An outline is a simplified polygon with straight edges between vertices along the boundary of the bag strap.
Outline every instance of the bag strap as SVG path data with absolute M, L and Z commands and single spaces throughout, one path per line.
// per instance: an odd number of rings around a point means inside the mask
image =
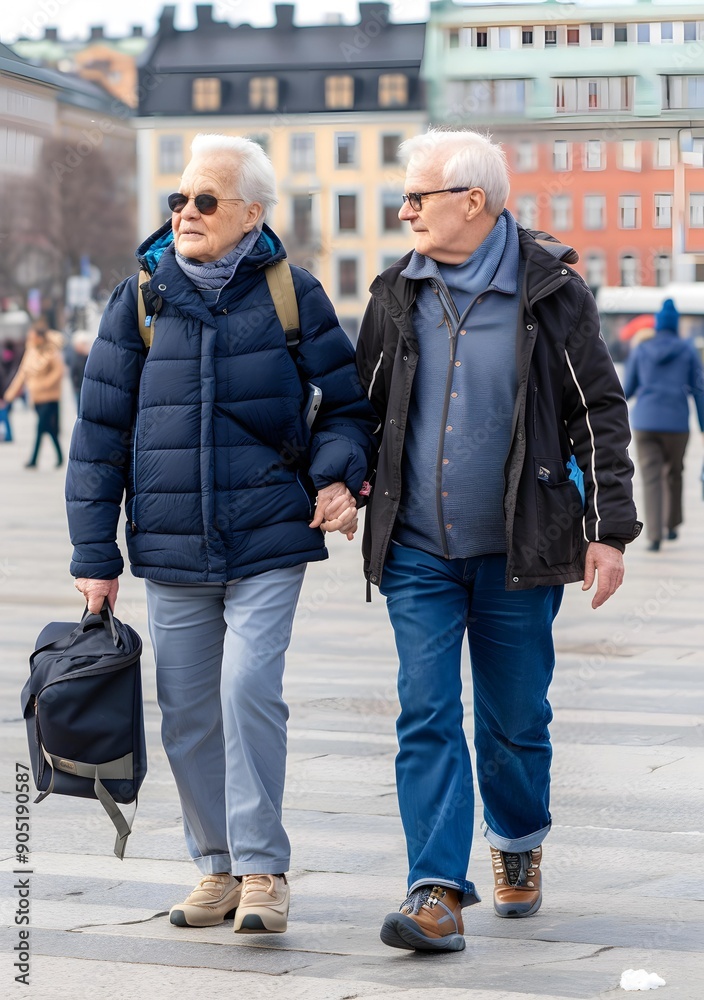
M 78 776 L 94 779 L 94 790 L 96 797 L 103 807 L 116 828 L 117 834 L 114 849 L 115 854 L 121 861 L 124 857 L 127 840 L 131 832 L 137 805 L 137 797 L 135 797 L 135 808 L 131 821 L 128 823 L 115 801 L 102 783 L 101 778 L 107 779 L 132 780 L 134 775 L 133 754 L 130 753 L 121 758 L 95 765 L 72 760 L 49 753 L 40 741 L 40 749 L 51 770 L 51 778 L 48 788 L 35 799 L 35 804 L 40 802 L 53 792 L 55 769 Z
M 287 346 L 290 351 L 300 343 L 300 323 L 298 305 L 290 267 L 286 260 L 282 260 L 265 268 L 265 276 L 278 318 L 284 330 L 286 337 Z
M 152 343 L 155 320 L 162 304 L 162 299 L 153 292 L 150 287 L 151 275 L 146 269 L 140 269 L 137 276 L 138 284 L 138 294 L 137 299 L 139 332 L 148 352 Z

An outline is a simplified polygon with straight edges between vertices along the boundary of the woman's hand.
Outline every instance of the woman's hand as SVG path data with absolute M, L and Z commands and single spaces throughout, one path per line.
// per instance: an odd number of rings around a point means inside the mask
M 315 516 L 310 525 L 311 529 L 320 527 L 325 532 L 339 531 L 347 536 L 348 540 L 352 540 L 357 529 L 358 525 L 356 503 L 355 499 L 344 483 L 335 483 L 320 490 L 317 495 Z
M 86 578 L 76 578 L 75 587 L 83 594 L 88 606 L 89 614 L 100 614 L 105 598 L 107 598 L 110 609 L 114 611 L 119 585 L 118 579 L 108 580 L 101 580 Z

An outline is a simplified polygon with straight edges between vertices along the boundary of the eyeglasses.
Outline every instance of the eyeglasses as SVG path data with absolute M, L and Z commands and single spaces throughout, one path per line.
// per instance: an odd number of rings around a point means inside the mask
M 193 197 L 188 197 L 184 194 L 180 193 L 174 193 L 168 196 L 167 201 L 170 210 L 175 213 L 183 211 L 189 201 L 193 200 L 196 208 L 202 215 L 211 215 L 215 213 L 220 203 L 229 202 L 244 202 L 244 199 L 239 198 L 231 199 L 219 199 L 212 195 L 208 194 L 200 194 Z
M 408 201 L 412 209 L 417 212 L 421 211 L 422 207 L 422 198 L 435 194 L 442 193 L 457 193 L 470 191 L 470 187 L 455 187 L 448 189 L 443 189 L 426 192 L 410 192 L 401 196 L 404 204 Z

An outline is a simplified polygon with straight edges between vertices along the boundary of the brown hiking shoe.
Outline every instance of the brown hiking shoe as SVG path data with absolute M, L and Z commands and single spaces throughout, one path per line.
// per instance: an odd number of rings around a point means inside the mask
M 227 918 L 233 916 L 240 901 L 242 886 L 241 880 L 228 873 L 215 873 L 204 876 L 183 903 L 175 905 L 170 911 L 170 923 L 179 926 L 205 927 L 217 925 Z
M 388 914 L 383 923 L 380 934 L 382 942 L 389 946 L 410 950 L 433 951 L 462 951 L 466 946 L 460 901 L 461 895 L 458 890 L 442 886 L 424 885 L 413 891 L 403 903 L 399 912 Z
M 512 918 L 529 916 L 537 912 L 540 907 L 542 899 L 540 866 L 542 857 L 542 850 L 540 846 L 527 852 L 518 853 L 504 852 L 492 847 L 491 852 L 495 878 L 494 901 L 494 910 L 498 916 Z

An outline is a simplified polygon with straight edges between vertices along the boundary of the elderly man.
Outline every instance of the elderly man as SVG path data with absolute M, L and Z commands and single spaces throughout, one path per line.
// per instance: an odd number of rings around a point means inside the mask
M 353 351 L 319 282 L 305 270 L 292 268 L 300 325 L 298 345 L 288 344 L 265 277 L 266 269 L 285 258 L 284 247 L 263 219 L 276 202 L 274 168 L 260 147 L 242 137 L 197 135 L 178 191 L 168 197 L 173 218 L 138 249 L 139 264 L 152 275 L 148 287 L 160 301 L 151 347 L 146 354 L 138 323 L 136 275 L 126 280 L 112 293 L 86 367 L 67 476 L 68 515 L 75 556 L 70 569 L 92 612 L 115 600 L 123 561 L 115 539 L 121 501 L 126 493 L 127 543 L 132 572 L 145 580 L 164 744 L 180 795 L 187 848 L 203 878 L 185 900 L 172 906 L 169 920 L 176 926 L 212 926 L 235 913 L 235 933 L 284 932 L 288 924 L 290 844 L 282 822 L 288 709 L 281 694 L 284 659 L 306 564 L 327 557 L 322 531 L 340 530 L 353 537 L 357 519 L 353 494 L 362 486 L 373 449 L 374 415 L 356 376 Z M 322 402 L 311 433 L 306 418 L 309 379 L 322 391 Z
M 474 696 L 474 738 L 478 779 L 495 876 L 494 909 L 501 918 L 533 915 L 541 904 L 541 843 L 549 831 L 550 711 L 547 695 L 554 664 L 552 626 L 566 583 L 581 580 L 586 591 L 598 580 L 592 607 L 599 608 L 623 582 L 623 547 L 640 531 L 632 500 L 628 416 L 620 385 L 602 338 L 594 300 L 582 278 L 565 264 L 578 259 L 571 249 L 519 227 L 504 206 L 510 189 L 504 155 L 488 138 L 469 132 L 430 131 L 401 145 L 408 169 L 400 218 L 411 223 L 416 248 L 374 280 L 358 343 L 358 372 L 380 419 L 381 444 L 365 522 L 364 549 L 366 578 L 385 595 L 400 658 L 397 785 L 409 859 L 408 896 L 398 912 L 387 915 L 380 936 L 390 947 L 451 952 L 465 948 L 462 908 L 480 900 L 468 875 L 474 808 L 472 769 L 463 729 L 460 664 L 463 639 L 468 634 Z

